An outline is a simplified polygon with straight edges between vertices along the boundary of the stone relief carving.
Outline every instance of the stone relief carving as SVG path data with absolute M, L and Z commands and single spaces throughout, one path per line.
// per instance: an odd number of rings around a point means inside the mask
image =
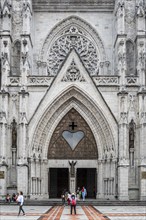
M 30 2 L 28 0 L 24 0 L 23 3 L 22 10 L 23 24 L 23 34 L 30 34 L 31 28 L 31 24 L 32 12 Z
M 64 82 L 76 82 L 74 81 L 84 82 L 85 80 L 83 76 L 81 74 L 74 61 L 74 59 L 71 63 L 69 68 L 68 68 L 66 73 L 63 77 L 61 81 Z
M 53 79 L 52 77 L 49 77 L 45 76 L 47 77 L 37 76 L 38 77 L 35 76 L 31 77 L 33 76 L 29 76 L 28 79 L 28 85 L 50 85 Z
M 127 79 L 127 84 L 131 85 L 139 83 L 138 82 L 138 78 L 133 76 L 129 76 L 125 78 Z
M 137 74 L 135 72 L 135 52 L 134 43 L 129 40 L 126 42 L 126 59 L 127 67 L 126 74 L 129 75 L 133 75 Z
M 143 71 L 145 67 L 145 62 L 146 56 L 145 45 L 143 41 L 140 41 L 138 45 L 138 50 L 137 65 L 137 72 L 140 76 L 141 71 Z
M 136 9 L 136 13 L 138 17 L 144 17 L 145 13 L 145 9 L 144 2 L 143 0 L 138 0 L 137 3 Z
M 97 85 L 119 85 L 119 77 L 115 76 L 107 76 L 109 77 L 103 76 L 105 77 L 101 76 L 97 76 L 99 77 L 93 77 L 94 81 L 96 84 Z
M 118 49 L 118 58 L 119 66 L 119 70 L 125 70 L 126 68 L 126 51 L 125 44 L 124 40 L 122 40 L 119 42 Z
M 119 18 L 124 16 L 125 14 L 125 5 L 123 0 L 119 0 L 118 2 L 116 12 L 117 10 L 117 15 Z
M 8 16 L 10 19 L 11 15 L 12 7 L 11 0 L 5 0 L 3 4 L 2 11 L 1 10 L 1 15 L 5 17 L 6 16 Z
M 48 67 L 48 74 L 53 76 L 57 74 L 59 69 L 69 53 L 73 48 L 77 52 L 81 59 L 84 65 L 90 74 L 91 75 L 97 75 L 99 72 L 99 56 L 96 47 L 86 36 L 86 35 L 75 26 L 72 26 L 56 40 L 51 47 L 48 53 L 48 61 L 47 59 Z
M 136 30 L 136 23 L 135 8 L 135 3 L 136 2 L 132 1 L 127 0 L 126 2 L 125 0 L 125 20 L 126 30 L 127 36 L 133 40 L 133 41 L 135 40 Z

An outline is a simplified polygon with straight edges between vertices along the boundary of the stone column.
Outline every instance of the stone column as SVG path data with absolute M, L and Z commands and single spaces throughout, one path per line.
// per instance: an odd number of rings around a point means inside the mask
M 17 167 L 18 165 L 17 174 L 17 178 L 18 176 L 17 182 L 19 190 L 21 188 L 23 189 L 21 189 L 24 193 L 28 193 L 28 168 L 29 170 L 28 163 L 28 159 L 27 161 L 28 155 L 28 148 L 27 141 L 28 143 L 27 132 L 27 128 L 28 130 L 27 124 L 28 126 L 27 117 L 27 103 L 28 93 L 24 90 L 26 89 L 22 89 L 20 93 L 19 91 L 20 98 L 20 102 L 19 111 L 20 112 L 19 121 L 18 140 L 18 162 Z
M 145 148 L 146 146 L 146 140 L 145 136 L 146 132 L 146 98 L 146 90 L 144 90 L 138 93 L 139 103 L 139 111 L 140 109 L 139 116 L 140 121 L 139 130 L 139 138 L 138 142 L 139 148 L 139 158 L 140 156 L 139 165 L 139 192 L 140 200 L 146 200 L 146 152 Z
M 97 191 L 97 197 L 100 198 L 104 198 L 104 186 L 103 182 L 104 184 L 103 179 L 103 162 L 104 161 L 100 160 L 98 162 L 98 178 L 97 179 L 98 181 L 97 188 L 98 186 Z
M 121 91 L 119 94 L 118 92 L 120 104 L 119 102 L 120 112 L 119 131 L 119 136 L 118 161 L 118 198 L 121 200 L 128 200 L 128 181 L 129 163 L 129 153 L 128 136 L 129 134 L 128 129 L 127 110 L 127 97 L 128 93 L 125 91 Z
M 146 85 L 146 78 L 145 74 L 146 62 L 146 34 L 145 29 L 146 31 L 145 24 L 145 5 L 143 0 L 139 0 L 138 2 L 137 0 L 136 10 L 136 14 L 137 14 L 136 18 L 137 34 L 136 40 L 137 56 L 137 73 L 139 77 L 139 84 L 142 85 Z
M 0 91 L 0 99 L 1 103 L 0 108 L 0 170 L 2 179 L 0 179 L 0 187 L 1 195 L 5 195 L 7 191 L 8 181 L 7 177 L 8 167 L 8 161 L 9 153 L 8 148 L 9 144 L 8 139 L 8 126 L 7 122 L 8 112 L 8 105 L 9 93 L 4 90 Z
M 48 183 L 49 185 L 48 180 L 49 182 L 48 178 L 49 172 L 48 168 L 47 164 L 48 166 L 48 161 L 47 159 L 43 159 L 42 161 L 41 168 L 41 195 L 43 199 L 48 199 L 49 195 L 47 194 L 49 193 L 48 190 Z

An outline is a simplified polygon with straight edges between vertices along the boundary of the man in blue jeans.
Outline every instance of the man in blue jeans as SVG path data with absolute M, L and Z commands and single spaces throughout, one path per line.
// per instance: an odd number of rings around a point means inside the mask
M 24 198 L 22 190 L 21 192 L 20 190 L 19 195 L 17 199 L 17 201 L 19 205 L 19 210 L 18 215 L 19 217 L 21 210 L 23 213 L 24 216 L 25 214 L 25 213 L 23 209 Z

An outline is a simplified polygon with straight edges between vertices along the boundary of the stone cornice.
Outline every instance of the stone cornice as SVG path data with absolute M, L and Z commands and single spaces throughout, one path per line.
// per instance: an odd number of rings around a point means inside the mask
M 68 1 L 61 0 L 63 1 L 53 0 L 43 0 L 37 1 L 39 0 L 33 0 L 33 10 L 36 11 L 52 11 L 56 12 L 56 11 L 60 12 L 65 10 L 66 11 L 82 11 L 86 12 L 93 11 L 113 11 L 114 9 L 114 0 L 95 0 L 97 1 L 89 0 L 91 1 L 83 0 L 73 0 L 66 2 Z

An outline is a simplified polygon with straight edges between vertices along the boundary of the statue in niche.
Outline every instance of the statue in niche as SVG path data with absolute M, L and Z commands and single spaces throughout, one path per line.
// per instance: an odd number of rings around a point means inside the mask
M 78 161 L 73 162 L 75 161 L 70 162 L 69 160 L 69 162 L 71 169 L 71 176 L 74 177 L 75 175 L 75 166 L 77 162 Z
M 134 148 L 134 144 L 135 132 L 135 124 L 133 119 L 132 119 L 129 125 L 129 148 Z
M 15 120 L 16 119 L 13 119 L 12 126 L 12 148 L 16 148 L 17 146 L 17 124 Z

